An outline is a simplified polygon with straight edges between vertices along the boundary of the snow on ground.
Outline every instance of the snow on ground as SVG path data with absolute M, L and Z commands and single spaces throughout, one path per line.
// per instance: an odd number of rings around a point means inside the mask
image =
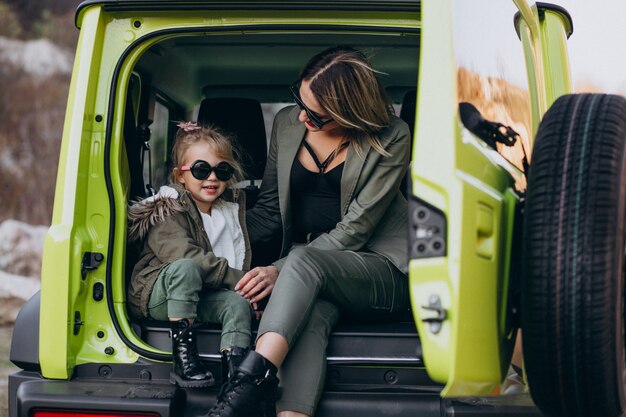
M 8 324 L 13 322 L 22 304 L 40 289 L 41 260 L 42 255 L 44 238 L 48 228 L 44 226 L 35 226 L 13 220 L 6 220 L 0 224 L 0 325 Z
M 32 75 L 40 77 L 45 77 L 57 74 L 70 74 L 72 70 L 73 60 L 73 56 L 71 52 L 56 45 L 47 39 L 42 39 L 25 41 L 8 38 L 0 36 L 0 60 L 7 61 L 20 68 Z

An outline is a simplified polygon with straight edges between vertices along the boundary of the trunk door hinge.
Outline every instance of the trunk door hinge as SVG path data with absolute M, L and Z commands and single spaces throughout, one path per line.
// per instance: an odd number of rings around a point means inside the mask
M 104 255 L 102 253 L 94 252 L 85 252 L 82 259 L 81 266 L 81 275 L 83 280 L 85 279 L 88 272 L 97 269 L 100 264 L 104 259 Z

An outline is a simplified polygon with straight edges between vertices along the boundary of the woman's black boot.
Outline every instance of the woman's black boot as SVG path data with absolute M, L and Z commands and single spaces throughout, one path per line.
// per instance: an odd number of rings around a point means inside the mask
M 230 347 L 232 348 L 222 351 L 221 355 L 222 369 L 222 383 L 226 383 L 231 376 L 234 375 L 236 368 L 240 365 L 249 350 L 250 349 L 238 347 Z
M 170 374 L 170 382 L 181 387 L 192 388 L 197 388 L 208 387 L 214 385 L 214 380 L 212 374 L 204 366 L 200 360 L 197 349 L 195 329 L 186 318 L 179 320 L 170 322 L 171 328 L 173 364 L 173 370 Z
M 278 384 L 277 369 L 272 363 L 254 351 L 249 351 L 241 363 L 235 370 L 234 374 L 230 377 L 227 383 L 223 385 L 218 396 L 217 402 L 209 412 L 207 417 L 255 417 L 275 415 L 274 406 Z

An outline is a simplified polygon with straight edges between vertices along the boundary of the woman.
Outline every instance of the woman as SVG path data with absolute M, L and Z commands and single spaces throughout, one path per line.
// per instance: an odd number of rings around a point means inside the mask
M 282 257 L 271 266 L 255 268 L 244 275 L 234 289 L 254 304 L 273 293 L 261 319 L 255 351 L 249 353 L 220 395 L 209 416 L 248 416 L 260 414 L 260 403 L 271 403 L 276 393 L 278 367 L 282 378 L 282 396 L 276 404 L 280 416 L 312 416 L 322 393 L 325 371 L 325 352 L 330 331 L 340 315 L 378 320 L 409 307 L 408 291 L 405 271 L 407 264 L 407 204 L 399 189 L 409 158 L 409 130 L 407 125 L 395 116 L 376 74 L 362 53 L 349 47 L 334 47 L 313 57 L 302 71 L 299 85 L 290 88 L 297 106 L 281 110 L 276 116 L 267 164 L 259 199 L 248 215 L 248 226 L 251 242 L 264 242 L 282 231 Z

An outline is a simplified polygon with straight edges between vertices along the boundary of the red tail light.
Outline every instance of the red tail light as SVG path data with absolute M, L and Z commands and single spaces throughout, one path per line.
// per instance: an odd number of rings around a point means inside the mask
M 160 415 L 156 413 L 144 413 L 122 412 L 106 412 L 88 411 L 52 410 L 46 411 L 35 411 L 32 417 L 160 417 Z

